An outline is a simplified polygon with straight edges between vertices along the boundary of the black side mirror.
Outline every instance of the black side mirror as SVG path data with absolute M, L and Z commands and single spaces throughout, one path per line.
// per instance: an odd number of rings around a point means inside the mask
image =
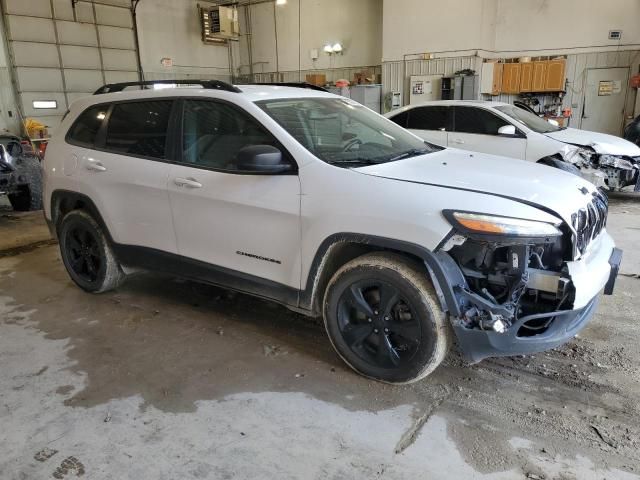
M 237 170 L 244 171 L 262 173 L 282 173 L 292 170 L 292 165 L 284 161 L 282 153 L 278 148 L 270 145 L 253 145 L 242 148 L 238 151 L 237 158 Z

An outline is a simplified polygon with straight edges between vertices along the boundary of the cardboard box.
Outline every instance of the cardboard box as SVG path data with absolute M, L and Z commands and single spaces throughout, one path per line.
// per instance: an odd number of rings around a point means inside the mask
M 365 69 L 355 73 L 353 81 L 354 84 L 371 84 L 375 83 L 376 79 L 376 74 L 370 69 Z
M 326 81 L 326 75 L 324 74 L 307 74 L 306 77 L 306 82 L 317 86 L 325 86 L 327 82 Z

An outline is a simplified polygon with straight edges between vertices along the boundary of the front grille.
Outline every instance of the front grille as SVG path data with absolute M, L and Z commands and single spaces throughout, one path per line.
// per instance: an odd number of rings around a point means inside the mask
M 580 255 L 584 254 L 592 240 L 596 238 L 601 231 L 606 226 L 608 210 L 608 199 L 604 193 L 597 191 L 592 194 L 593 197 L 590 203 L 572 215 L 572 221 L 573 227 L 576 233 L 576 239 L 575 246 L 577 251 Z

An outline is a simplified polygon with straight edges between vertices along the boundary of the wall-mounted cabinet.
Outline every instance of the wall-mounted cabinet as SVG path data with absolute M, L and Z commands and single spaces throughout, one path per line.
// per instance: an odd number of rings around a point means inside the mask
M 498 89 L 498 93 L 515 94 L 526 93 L 558 92 L 564 90 L 565 84 L 565 77 L 566 59 L 557 59 L 555 60 L 549 60 L 518 63 L 504 63 L 502 68 L 501 85 Z M 495 95 L 493 87 L 489 92 L 489 87 L 485 88 L 493 78 L 495 71 L 494 65 L 501 65 L 499 64 L 485 64 L 483 66 L 482 93 Z M 485 67 L 489 65 L 492 67 Z
M 545 82 L 544 86 L 546 91 L 556 92 L 559 91 L 563 91 L 565 87 L 565 75 L 566 59 L 558 59 L 556 60 L 550 60 L 546 62 Z
M 480 90 L 482 94 L 497 95 L 501 94 L 503 71 L 504 63 L 492 62 L 487 62 L 482 65 Z
M 545 83 L 547 68 L 547 61 L 537 61 L 531 63 L 533 64 L 532 71 L 532 92 L 540 92 L 545 91 Z
M 520 85 L 522 64 L 518 63 L 505 63 L 503 67 L 502 84 L 502 93 L 513 94 L 520 93 Z
M 531 92 L 535 91 L 532 89 L 533 71 L 533 62 L 528 62 L 526 63 L 522 63 L 521 69 L 520 88 L 521 93 Z

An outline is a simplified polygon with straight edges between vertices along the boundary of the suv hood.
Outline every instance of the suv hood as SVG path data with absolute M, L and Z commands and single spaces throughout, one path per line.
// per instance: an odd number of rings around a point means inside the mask
M 359 173 L 396 180 L 470 191 L 510 198 L 524 203 L 537 205 L 556 213 L 566 222 L 571 223 L 571 214 L 584 207 L 592 198 L 591 193 L 596 191 L 596 187 L 580 177 L 548 166 L 540 165 L 527 161 L 448 148 L 437 152 L 388 163 L 352 169 Z M 587 189 L 587 194 L 581 193 L 583 188 Z
M 639 147 L 628 141 L 612 135 L 570 128 L 544 134 L 548 137 L 566 143 L 593 148 L 597 154 L 606 154 L 624 156 L 632 156 L 630 157 L 640 156 L 640 147 Z

